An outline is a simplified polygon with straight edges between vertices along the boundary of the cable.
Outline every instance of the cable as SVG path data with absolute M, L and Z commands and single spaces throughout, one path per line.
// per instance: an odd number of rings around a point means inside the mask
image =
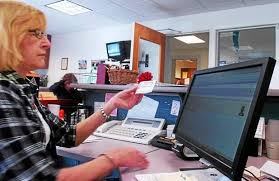
M 260 179 L 254 175 L 255 174 L 245 168 L 245 172 L 246 171 L 252 175 L 257 181 L 260 181 Z
M 248 179 L 243 176 L 241 177 L 246 181 L 250 181 Z
M 202 164 L 206 166 L 200 167 L 206 169 L 212 168 L 215 168 L 216 170 L 216 167 L 212 165 L 208 165 Z
M 155 151 L 160 150 L 160 148 L 153 150 L 146 153 L 144 154 L 148 154 Z
M 266 177 L 265 179 L 267 179 L 271 181 L 279 181 L 270 177 Z

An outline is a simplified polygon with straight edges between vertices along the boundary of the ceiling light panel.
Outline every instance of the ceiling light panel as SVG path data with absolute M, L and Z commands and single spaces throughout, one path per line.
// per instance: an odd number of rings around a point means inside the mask
M 205 41 L 193 35 L 188 35 L 190 36 L 183 36 L 173 37 L 176 39 L 188 44 L 204 43 L 205 43 Z
M 75 15 L 88 12 L 93 10 L 90 9 L 85 7 L 84 7 L 80 5 L 66 0 L 61 0 L 63 1 L 58 1 L 50 4 L 44 5 L 46 6 L 53 9 L 57 10 L 70 15 Z

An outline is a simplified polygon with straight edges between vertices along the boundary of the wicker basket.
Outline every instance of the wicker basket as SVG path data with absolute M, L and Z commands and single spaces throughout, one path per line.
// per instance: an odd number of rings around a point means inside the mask
M 106 72 L 108 72 L 108 75 L 110 83 L 113 84 L 120 85 L 118 84 L 124 85 L 122 84 L 136 83 L 137 81 L 138 72 L 132 70 L 122 69 L 110 69 Z

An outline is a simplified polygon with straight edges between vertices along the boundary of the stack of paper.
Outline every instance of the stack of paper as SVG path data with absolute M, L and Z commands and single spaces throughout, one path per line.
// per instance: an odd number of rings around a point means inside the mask
M 246 168 L 243 174 L 245 177 L 251 179 L 251 180 L 255 178 L 254 177 L 251 173 L 253 173 L 256 177 L 260 179 L 264 177 L 263 176 L 266 174 L 262 174 L 260 170 L 261 169 L 257 169 L 259 168 L 252 166 L 250 166 Z
M 179 172 L 174 172 L 170 173 L 165 173 L 149 174 L 143 174 L 137 175 L 135 176 L 138 181 L 184 181 L 183 177 L 181 177 L 181 173 Z
M 275 179 L 279 179 L 279 164 L 271 161 L 267 161 L 260 169 L 262 172 L 266 174 L 275 178 Z
M 265 121 L 264 117 L 261 117 L 258 124 L 256 132 L 254 138 L 258 138 L 259 139 L 258 150 L 258 155 L 261 156 L 262 156 L 262 149 L 263 149 L 262 147 L 263 141 L 265 138 Z
M 264 117 L 261 117 L 258 124 L 256 132 L 254 137 L 257 138 L 261 139 L 265 139 L 265 122 Z
M 135 176 L 138 181 L 205 181 L 203 180 L 210 181 L 217 181 L 215 180 L 222 181 L 230 181 L 230 179 L 225 176 L 215 168 L 200 168 L 196 169 L 193 169 L 185 170 L 177 172 L 167 173 L 145 174 L 135 175 L 137 176 Z
M 156 113 L 159 105 L 159 102 L 146 96 L 144 96 L 139 104 L 135 106 L 127 112 L 127 117 L 132 118 L 139 118 L 143 119 L 148 118 L 155 118 Z

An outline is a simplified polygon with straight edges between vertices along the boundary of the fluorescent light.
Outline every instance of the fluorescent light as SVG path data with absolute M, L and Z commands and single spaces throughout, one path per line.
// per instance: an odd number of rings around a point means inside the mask
M 254 48 L 249 45 L 245 46 L 239 46 L 239 49 L 237 50 L 244 51 L 254 50 Z M 235 50 L 235 47 L 233 46 L 232 45 L 231 49 Z
M 88 12 L 92 10 L 72 2 L 65 0 L 61 0 L 63 1 L 58 1 L 50 4 L 44 5 L 46 6 L 53 9 L 57 10 L 70 15 L 75 15 Z
M 201 43 L 205 43 L 205 41 L 193 35 L 188 35 L 190 36 L 183 36 L 173 37 L 185 43 L 190 44 Z
M 253 47 L 252 47 L 248 45 L 249 46 L 239 46 L 239 50 L 244 50 L 245 51 L 249 50 L 253 50 Z

